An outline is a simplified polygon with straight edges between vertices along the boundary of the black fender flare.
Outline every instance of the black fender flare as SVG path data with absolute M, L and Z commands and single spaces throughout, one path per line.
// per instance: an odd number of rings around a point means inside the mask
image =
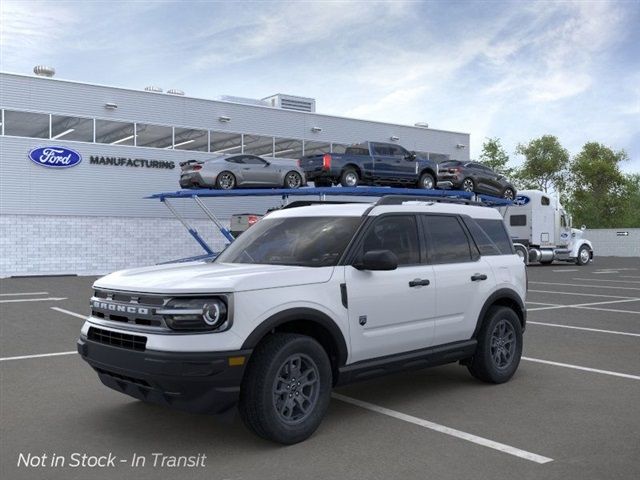
M 334 320 L 323 312 L 310 308 L 299 307 L 301 308 L 293 308 L 281 311 L 273 315 L 262 322 L 256 327 L 246 339 L 242 345 L 242 349 L 254 349 L 262 339 L 266 335 L 272 330 L 286 323 L 294 321 L 305 321 L 317 324 L 325 329 L 330 335 L 336 348 L 338 366 L 343 366 L 346 362 L 348 354 L 347 344 L 342 332 Z
M 471 338 L 476 338 L 488 309 L 495 303 L 504 300 L 515 303 L 518 307 L 520 311 L 516 312 L 520 318 L 522 326 L 522 330 L 524 331 L 526 324 L 526 306 L 516 291 L 508 288 L 503 288 L 497 290 L 488 297 L 483 306 L 478 317 L 476 327 Z

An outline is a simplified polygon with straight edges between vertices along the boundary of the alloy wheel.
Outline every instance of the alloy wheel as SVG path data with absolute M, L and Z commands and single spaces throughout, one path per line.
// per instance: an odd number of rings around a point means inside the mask
M 515 332 L 513 326 L 506 319 L 502 319 L 495 326 L 491 336 L 491 357 L 495 366 L 499 369 L 505 369 L 509 367 L 513 361 L 516 348 Z
M 301 422 L 309 416 L 316 406 L 318 400 L 320 385 L 318 367 L 310 357 L 304 354 L 293 354 L 283 362 L 274 381 L 272 390 L 275 410 L 281 421 L 288 424 L 296 424 Z
M 504 191 L 503 197 L 506 199 L 511 200 L 515 199 L 514 198 L 514 193 L 512 189 L 508 188 Z
M 350 172 L 345 175 L 345 182 L 349 187 L 353 187 L 357 185 L 358 179 L 357 174 L 353 172 Z
M 299 174 L 295 172 L 291 172 L 287 175 L 286 179 L 286 183 L 288 188 L 292 189 L 296 189 L 300 187 L 302 182 Z
M 466 179 L 463 181 L 462 188 L 463 190 L 468 192 L 472 192 L 474 188 L 474 184 L 472 180 L 470 179 Z
M 219 177 L 218 183 L 221 189 L 232 189 L 235 185 L 235 179 L 231 173 L 222 173 Z
M 423 176 L 422 184 L 422 188 L 425 189 L 430 190 L 434 188 L 434 181 L 432 177 L 428 175 Z

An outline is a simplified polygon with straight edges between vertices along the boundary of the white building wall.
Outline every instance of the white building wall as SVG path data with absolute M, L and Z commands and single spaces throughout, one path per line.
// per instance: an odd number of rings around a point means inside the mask
M 640 257 L 640 228 L 620 228 L 618 229 L 588 229 L 585 233 L 585 237 L 593 243 L 595 257 L 602 256 L 635 257 Z M 625 231 L 629 235 L 624 235 Z

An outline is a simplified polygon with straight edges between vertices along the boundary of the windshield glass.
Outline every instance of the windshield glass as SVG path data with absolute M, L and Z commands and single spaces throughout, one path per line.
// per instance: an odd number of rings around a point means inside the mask
M 314 267 L 335 266 L 354 234 L 362 217 L 304 217 L 270 218 L 266 217 L 250 228 L 238 238 L 224 251 L 217 257 L 216 262 L 285 265 Z

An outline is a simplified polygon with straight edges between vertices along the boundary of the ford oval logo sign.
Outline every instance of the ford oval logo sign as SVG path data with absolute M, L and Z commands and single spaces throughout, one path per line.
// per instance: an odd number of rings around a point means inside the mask
M 521 206 L 528 204 L 530 202 L 530 198 L 528 196 L 522 195 L 517 195 L 514 201 L 513 200 L 514 205 Z
M 72 167 L 78 164 L 82 161 L 82 156 L 76 151 L 63 147 L 57 147 L 52 146 L 48 147 L 41 147 L 33 149 L 29 152 L 28 156 L 31 161 L 41 166 L 52 168 L 67 168 Z

